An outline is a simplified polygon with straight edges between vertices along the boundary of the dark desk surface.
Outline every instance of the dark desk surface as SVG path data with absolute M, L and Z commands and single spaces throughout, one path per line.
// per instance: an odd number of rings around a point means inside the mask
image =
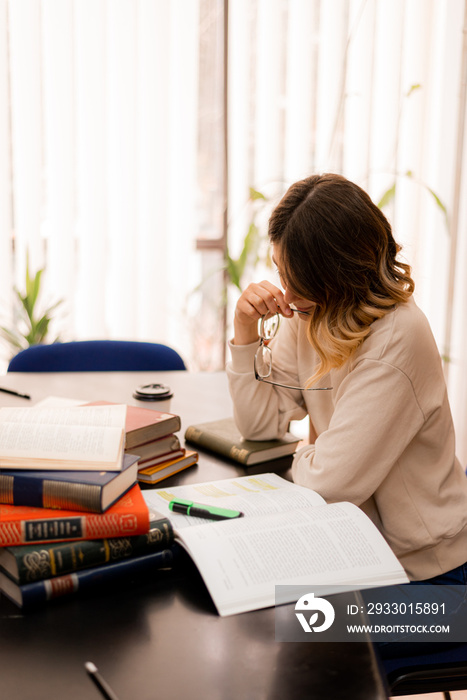
M 121 700 L 296 700 L 309 699 L 382 700 L 386 697 L 371 644 L 277 643 L 274 638 L 274 608 L 220 619 L 196 569 L 189 562 L 185 567 L 134 588 L 54 602 L 40 610 L 26 614 L 0 595 L 0 694 L 9 700 L 83 700 L 101 697 L 83 669 L 86 661 L 94 662 Z M 31 393 L 33 402 L 50 395 L 92 400 L 103 399 L 132 404 L 131 394 L 136 385 L 158 380 L 170 384 L 174 391 L 171 410 L 182 416 L 182 432 L 189 424 L 231 415 L 231 406 L 224 374 L 194 374 L 174 373 L 57 374 L 53 375 L 11 374 L 1 378 L 1 385 Z M 165 483 L 194 482 L 245 474 L 244 469 L 202 453 L 198 465 Z M 25 405 L 24 400 L 0 394 L 1 405 Z

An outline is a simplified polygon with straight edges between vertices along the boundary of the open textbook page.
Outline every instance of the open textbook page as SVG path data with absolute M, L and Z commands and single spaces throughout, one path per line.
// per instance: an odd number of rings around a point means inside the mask
M 0 468 L 26 469 L 121 470 L 124 446 L 126 405 L 114 405 L 116 406 L 4 408 L 0 408 Z
M 326 504 L 323 498 L 317 493 L 309 489 L 305 489 L 272 473 L 262 474 L 166 488 L 143 492 L 144 498 L 163 514 L 170 518 L 174 528 L 178 529 L 207 524 L 205 519 L 174 513 L 168 507 L 171 500 L 178 498 L 186 499 L 205 504 L 241 511 L 247 516 L 286 512 L 293 509 Z
M 319 495 L 308 489 L 291 483 L 274 474 L 259 475 L 143 492 L 147 503 L 170 517 L 177 538 L 186 549 L 200 571 L 220 615 L 230 615 L 275 605 L 275 585 L 311 585 L 329 586 L 329 593 L 339 585 L 350 589 L 406 583 L 408 579 L 401 565 L 376 527 L 358 507 L 349 503 L 327 504 Z M 244 514 L 243 518 L 215 522 L 172 513 L 167 504 L 174 498 L 183 498 L 206 504 L 241 510 Z

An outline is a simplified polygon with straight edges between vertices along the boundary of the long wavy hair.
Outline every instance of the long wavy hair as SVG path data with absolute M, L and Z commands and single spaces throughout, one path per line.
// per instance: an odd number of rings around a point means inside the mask
M 341 367 L 369 335 L 372 323 L 386 314 L 398 303 L 406 302 L 415 290 L 410 266 L 396 259 L 401 247 L 395 242 L 390 225 L 383 213 L 360 187 L 337 174 L 324 174 L 311 176 L 292 185 L 273 212 L 269 222 L 269 240 L 280 250 L 282 273 L 285 284 L 301 298 L 315 302 L 308 325 L 308 338 L 318 354 L 320 362 L 308 384 L 314 383 L 333 368 Z

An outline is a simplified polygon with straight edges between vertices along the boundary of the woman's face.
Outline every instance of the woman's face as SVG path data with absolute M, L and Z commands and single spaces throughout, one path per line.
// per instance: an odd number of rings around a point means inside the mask
M 282 261 L 280 247 L 277 245 L 272 245 L 272 260 L 276 267 L 279 275 L 280 283 L 284 291 L 284 298 L 286 303 L 300 311 L 308 312 L 317 305 L 316 303 L 299 296 L 287 282 L 283 273 Z M 307 316 L 299 314 L 299 318 L 303 321 L 308 321 Z

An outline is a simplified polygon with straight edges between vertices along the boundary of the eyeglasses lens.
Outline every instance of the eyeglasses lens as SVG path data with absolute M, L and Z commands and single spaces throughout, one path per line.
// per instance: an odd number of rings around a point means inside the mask
M 272 316 L 266 316 L 261 319 L 260 331 L 260 335 L 262 339 L 267 341 L 272 339 L 276 334 L 279 328 L 280 318 L 279 314 L 276 314 Z
M 266 378 L 270 376 L 272 369 L 272 354 L 270 348 L 262 344 L 258 349 L 255 358 L 255 368 L 258 375 L 262 378 Z

